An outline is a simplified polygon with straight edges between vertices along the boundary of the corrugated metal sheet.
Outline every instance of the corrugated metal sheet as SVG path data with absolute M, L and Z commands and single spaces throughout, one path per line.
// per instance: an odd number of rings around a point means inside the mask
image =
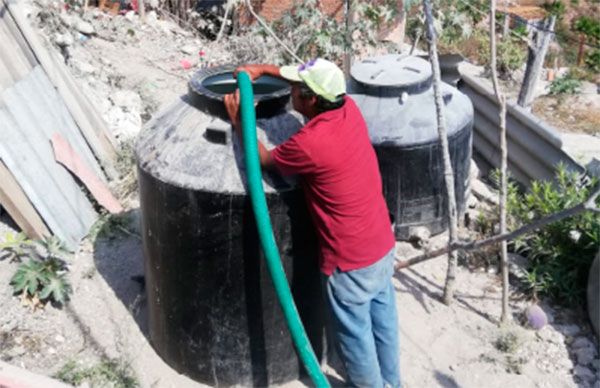
M 0 92 L 4 89 L 11 86 L 16 82 L 24 78 L 33 68 L 37 63 L 32 51 L 20 33 L 16 23 L 12 17 L 4 3 L 0 1 Z
M 558 132 L 526 110 L 512 102 L 507 102 L 507 120 L 508 167 L 514 178 L 526 186 L 530 185 L 531 180 L 547 180 L 555 178 L 555 167 L 562 162 L 570 171 L 584 172 L 584 168 L 572 159 L 567 153 L 562 150 L 562 141 Z M 459 89 L 471 99 L 475 111 L 473 145 L 476 153 L 492 166 L 499 168 L 500 164 L 499 131 L 499 109 L 491 86 L 468 74 L 461 72 L 462 83 Z
M 52 232 L 64 241 L 70 249 L 74 249 L 81 238 L 85 236 L 97 217 L 92 205 L 76 181 L 62 166 L 55 162 L 53 153 L 49 139 L 56 130 L 61 133 L 95 172 L 101 170 L 80 135 L 60 96 L 56 91 L 41 68 L 37 65 L 33 71 L 15 85 L 4 90 L 0 96 L 0 156 L 19 183 Z

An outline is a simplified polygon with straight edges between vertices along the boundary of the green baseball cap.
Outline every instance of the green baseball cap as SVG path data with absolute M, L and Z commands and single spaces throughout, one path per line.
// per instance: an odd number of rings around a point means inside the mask
M 304 64 L 293 66 L 284 66 L 280 68 L 280 73 L 282 77 L 290 81 L 297 82 L 303 82 L 316 94 L 331 102 L 335 101 L 337 97 L 346 93 L 346 86 L 343 71 L 334 63 L 321 58 L 317 58 L 309 61 Z

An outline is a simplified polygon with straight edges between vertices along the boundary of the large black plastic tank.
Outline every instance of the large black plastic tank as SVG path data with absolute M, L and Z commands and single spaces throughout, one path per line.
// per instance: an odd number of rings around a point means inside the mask
M 430 63 L 420 58 L 393 54 L 365 59 L 352 67 L 349 92 L 361 110 L 368 126 L 370 137 L 376 151 L 382 176 L 384 195 L 395 224 L 396 240 L 407 240 L 417 228 L 427 228 L 432 235 L 447 229 L 447 197 L 444 179 L 443 163 L 438 134 Z M 463 215 L 469 188 L 469 173 L 472 145 L 473 108 L 469 98 L 448 84 L 442 85 L 451 160 L 454 171 L 456 200 L 459 213 Z
M 176 370 L 200 382 L 215 386 L 265 386 L 297 379 L 302 370 L 264 262 L 251 206 L 244 187 L 245 177 L 241 147 L 226 120 L 222 99 L 224 94 L 236 89 L 231 67 L 204 69 L 191 80 L 189 93 L 153 119 L 140 134 L 136 147 L 138 166 L 147 295 L 149 304 L 149 326 L 151 342 L 158 354 Z M 295 301 L 318 358 L 323 350 L 324 319 L 318 264 L 317 242 L 303 196 L 295 181 L 268 173 L 264 185 L 275 237 Z M 284 110 L 289 98 L 289 86 L 281 80 L 265 77 L 255 83 L 258 138 L 268 145 L 276 145 L 287 139 L 302 126 L 302 117 Z

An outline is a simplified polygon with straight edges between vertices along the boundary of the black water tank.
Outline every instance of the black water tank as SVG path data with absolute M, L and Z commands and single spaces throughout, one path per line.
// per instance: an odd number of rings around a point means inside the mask
M 230 67 L 202 70 L 191 82 L 189 94 L 154 118 L 143 130 L 136 144 L 145 259 L 146 286 L 148 295 L 151 342 L 158 354 L 176 370 L 200 382 L 211 385 L 263 386 L 291 381 L 299 377 L 301 367 L 270 280 L 259 244 L 253 212 L 244 187 L 245 175 L 240 145 L 226 120 L 221 97 L 235 89 Z M 317 242 L 303 196 L 293 180 L 270 174 L 265 176 L 264 186 L 275 236 L 295 301 L 318 358 L 323 350 L 324 317 L 317 257 Z M 284 141 L 302 126 L 303 118 L 284 109 L 289 97 L 289 88 L 285 82 L 266 77 L 256 82 L 258 138 L 271 147 Z
M 376 151 L 382 176 L 384 195 L 395 224 L 395 235 L 398 240 L 404 240 L 410 237 L 416 228 L 427 228 L 432 235 L 447 229 L 447 197 L 444 179 L 443 164 L 437 128 L 436 115 L 432 84 L 432 73 L 430 63 L 420 58 L 393 54 L 365 59 L 352 67 L 349 91 L 364 115 L 372 142 Z M 459 213 L 463 215 L 469 188 L 469 173 L 472 144 L 473 107 L 468 97 L 449 85 L 442 83 L 442 88 L 451 160 L 454 171 L 456 200 Z

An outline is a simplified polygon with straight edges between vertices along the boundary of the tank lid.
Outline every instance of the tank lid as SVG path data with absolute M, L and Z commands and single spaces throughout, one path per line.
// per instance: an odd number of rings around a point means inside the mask
M 352 78 L 359 83 L 367 86 L 378 87 L 405 88 L 415 87 L 419 85 L 427 84 L 431 78 L 432 72 L 430 64 L 424 59 L 412 56 L 397 54 L 386 55 L 368 58 L 352 66 L 351 73 Z

